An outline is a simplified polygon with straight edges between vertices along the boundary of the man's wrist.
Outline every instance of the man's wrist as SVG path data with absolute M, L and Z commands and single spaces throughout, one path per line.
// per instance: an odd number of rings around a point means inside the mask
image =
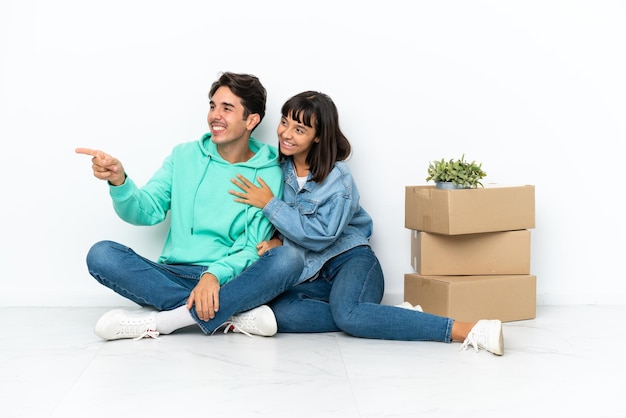
M 112 186 L 116 187 L 120 186 L 124 184 L 127 178 L 127 177 L 126 173 L 124 173 L 122 181 L 120 184 L 115 184 L 110 181 L 107 181 L 110 186 Z

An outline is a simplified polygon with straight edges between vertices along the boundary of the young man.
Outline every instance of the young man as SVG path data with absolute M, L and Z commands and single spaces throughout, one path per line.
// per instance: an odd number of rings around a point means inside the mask
M 88 271 L 97 281 L 130 300 L 148 309 L 127 310 L 117 309 L 105 313 L 96 324 L 95 333 L 104 340 L 155 337 L 195 323 L 208 335 L 224 325 L 236 331 L 272 336 L 277 330 L 272 311 L 265 307 L 237 316 L 233 315 L 262 305 L 293 284 L 302 268 L 302 261 L 296 257 L 281 257 L 289 260 L 280 275 L 265 269 L 260 259 L 258 265 L 253 265 L 258 258 L 257 244 L 271 237 L 274 228 L 259 209 L 235 202 L 229 192 L 232 178 L 239 174 L 252 178 L 258 184 L 266 184 L 278 195 L 282 195 L 282 173 L 277 161 L 277 149 L 254 139 L 251 135 L 265 115 L 266 91 L 256 76 L 226 72 L 212 84 L 209 94 L 210 108 L 207 119 L 210 131 L 199 140 L 176 145 L 160 168 L 143 187 L 138 187 L 127 174 L 119 160 L 99 150 L 78 147 L 75 152 L 92 156 L 92 167 L 95 178 L 107 181 L 114 208 L 121 219 L 134 225 L 154 225 L 164 221 L 169 211 L 171 224 L 159 259 L 155 262 L 138 255 L 130 248 L 112 241 L 101 241 L 92 246 L 87 256 Z M 264 253 L 262 258 L 272 257 L 273 250 Z

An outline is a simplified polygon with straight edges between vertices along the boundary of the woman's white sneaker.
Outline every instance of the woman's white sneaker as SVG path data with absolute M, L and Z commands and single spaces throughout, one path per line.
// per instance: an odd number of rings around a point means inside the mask
M 141 309 L 134 311 L 129 311 L 122 309 L 115 309 L 104 314 L 98 321 L 94 331 L 97 336 L 106 340 L 112 340 L 128 338 L 132 338 L 137 340 L 146 337 L 157 338 L 159 334 L 156 330 L 156 311 L 148 311 Z
M 396 305 L 394 305 L 394 306 L 406 309 L 415 310 L 421 312 L 423 312 L 421 305 L 416 305 L 414 306 L 409 303 L 410 302 L 404 301 L 403 303 Z
M 504 349 L 502 329 L 502 324 L 500 320 L 479 320 L 471 330 L 460 348 L 466 350 L 471 344 L 477 352 L 480 347 L 481 348 L 496 355 L 503 355 Z

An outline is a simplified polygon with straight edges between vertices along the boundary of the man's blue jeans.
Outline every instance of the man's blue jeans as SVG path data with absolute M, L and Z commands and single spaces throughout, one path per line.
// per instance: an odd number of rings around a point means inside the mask
M 269 303 L 277 318 L 279 332 L 331 332 L 342 331 L 357 337 L 380 339 L 414 341 L 431 341 L 450 342 L 453 319 L 438 316 L 398 307 L 380 304 L 384 291 L 384 277 L 379 261 L 370 246 L 359 246 L 335 257 L 325 264 L 316 280 L 304 282 L 290 289 Z
M 87 256 L 88 272 L 99 282 L 124 297 L 142 306 L 151 306 L 160 311 L 174 309 L 186 304 L 189 295 L 198 282 L 206 267 L 191 265 L 170 265 L 156 263 L 137 254 L 131 248 L 112 241 L 102 241 L 93 245 Z M 199 320 L 194 307 L 189 311 L 204 333 L 209 334 L 221 326 L 234 314 L 265 304 L 296 283 L 304 267 L 302 257 L 290 247 L 280 246 L 268 251 L 242 273 L 221 287 L 219 295 L 220 307 L 214 318 L 208 321 Z

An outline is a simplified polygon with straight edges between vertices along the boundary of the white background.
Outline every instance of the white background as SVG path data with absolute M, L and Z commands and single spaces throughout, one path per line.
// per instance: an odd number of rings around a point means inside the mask
M 404 228 L 404 194 L 406 185 L 426 184 L 428 161 L 462 156 L 483 163 L 487 182 L 536 185 L 536 228 L 532 230 L 531 273 L 537 275 L 537 304 L 622 304 L 626 295 L 624 268 L 624 158 L 622 154 L 626 130 L 626 3 L 615 1 L 362 1 L 156 1 L 0 0 L 0 158 L 2 239 L 0 243 L 0 306 L 85 306 L 123 304 L 124 300 L 95 282 L 87 273 L 84 255 L 96 240 L 111 239 L 130 245 L 142 255 L 157 258 L 167 226 L 135 227 L 124 223 L 113 213 L 106 184 L 92 177 L 89 157 L 73 153 L 76 147 L 99 148 L 119 158 L 138 185 L 145 183 L 176 143 L 197 139 L 207 131 L 208 89 L 221 71 L 249 72 L 259 76 L 268 91 L 268 114 L 254 136 L 274 145 L 280 105 L 293 94 L 310 89 L 329 93 L 339 108 L 341 125 L 355 149 L 350 164 L 362 195 L 362 203 L 376 222 L 373 243 L 386 273 L 386 301 L 401 300 L 404 274 L 410 272 L 410 231 Z

